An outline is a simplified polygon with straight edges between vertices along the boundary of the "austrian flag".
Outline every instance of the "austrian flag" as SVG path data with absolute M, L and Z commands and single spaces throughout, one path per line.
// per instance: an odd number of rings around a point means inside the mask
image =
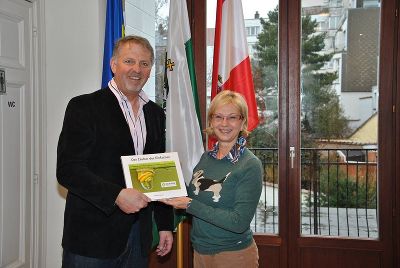
M 228 89 L 242 94 L 246 101 L 249 109 L 248 130 L 253 130 L 257 126 L 259 121 L 255 96 L 252 74 L 245 29 L 242 6 L 241 0 L 217 0 L 217 9 L 215 34 L 214 53 L 211 98 L 214 98 L 215 95 L 222 90 Z

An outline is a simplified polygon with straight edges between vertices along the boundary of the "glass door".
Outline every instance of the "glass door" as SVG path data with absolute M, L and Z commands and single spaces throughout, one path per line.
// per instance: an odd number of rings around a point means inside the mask
M 390 189 L 394 182 L 390 157 L 393 153 L 394 140 L 392 101 L 393 66 L 392 61 L 394 44 L 392 40 L 393 26 L 387 27 L 393 17 L 387 16 L 396 1 L 336 0 L 294 0 L 289 3 L 288 16 L 289 70 L 288 89 L 289 117 L 288 160 L 288 198 L 289 202 L 288 251 L 294 254 L 288 261 L 288 267 L 392 267 L 392 211 L 391 202 L 393 195 Z
M 301 215 L 301 235 L 327 236 L 376 239 L 379 237 L 378 214 L 378 158 L 379 88 L 378 84 L 379 72 L 379 36 L 381 5 L 380 1 L 355 1 L 321 0 L 317 1 L 301 0 L 301 13 L 300 116 L 301 130 L 301 185 L 300 189 Z
M 392 225 L 394 170 L 393 156 L 395 140 L 393 112 L 394 50 L 395 0 L 312 0 L 283 0 L 277 1 L 258 1 L 256 8 L 245 19 L 255 90 L 261 123 L 252 133 L 248 141 L 249 146 L 262 162 L 264 167 L 264 188 L 252 226 L 259 251 L 261 267 L 392 267 L 393 252 Z M 207 23 L 205 83 L 211 83 L 212 49 L 212 37 L 213 23 Z M 207 0 L 207 22 L 215 11 L 215 1 Z M 252 1 L 242 1 L 244 11 L 252 5 Z

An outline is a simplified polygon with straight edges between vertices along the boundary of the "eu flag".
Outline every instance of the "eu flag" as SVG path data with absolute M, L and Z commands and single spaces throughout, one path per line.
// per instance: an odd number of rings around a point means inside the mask
M 102 88 L 107 87 L 108 82 L 112 79 L 113 75 L 110 66 L 110 60 L 112 56 L 113 47 L 115 42 L 120 38 L 124 36 L 124 26 L 123 11 L 122 0 L 107 0 L 106 22 L 105 29 L 105 37 L 104 46 L 103 63 L 102 84 Z

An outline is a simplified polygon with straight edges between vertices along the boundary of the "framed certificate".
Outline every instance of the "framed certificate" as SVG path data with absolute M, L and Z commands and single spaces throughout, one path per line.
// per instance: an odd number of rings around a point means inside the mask
M 186 186 L 184 180 L 179 160 L 178 154 L 174 151 L 169 153 L 139 155 L 121 156 L 122 165 L 127 189 L 128 188 L 134 188 L 142 192 L 154 201 L 165 198 L 169 198 L 183 196 L 187 196 Z

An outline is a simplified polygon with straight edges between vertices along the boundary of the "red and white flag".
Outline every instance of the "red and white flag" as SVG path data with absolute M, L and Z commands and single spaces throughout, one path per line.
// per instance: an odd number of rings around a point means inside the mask
M 250 60 L 244 22 L 242 6 L 241 0 L 217 0 L 217 8 L 215 34 L 213 66 L 212 80 L 211 99 L 222 90 L 228 89 L 242 94 L 246 100 L 249 109 L 248 130 L 250 131 L 257 127 L 259 121 L 255 96 Z

